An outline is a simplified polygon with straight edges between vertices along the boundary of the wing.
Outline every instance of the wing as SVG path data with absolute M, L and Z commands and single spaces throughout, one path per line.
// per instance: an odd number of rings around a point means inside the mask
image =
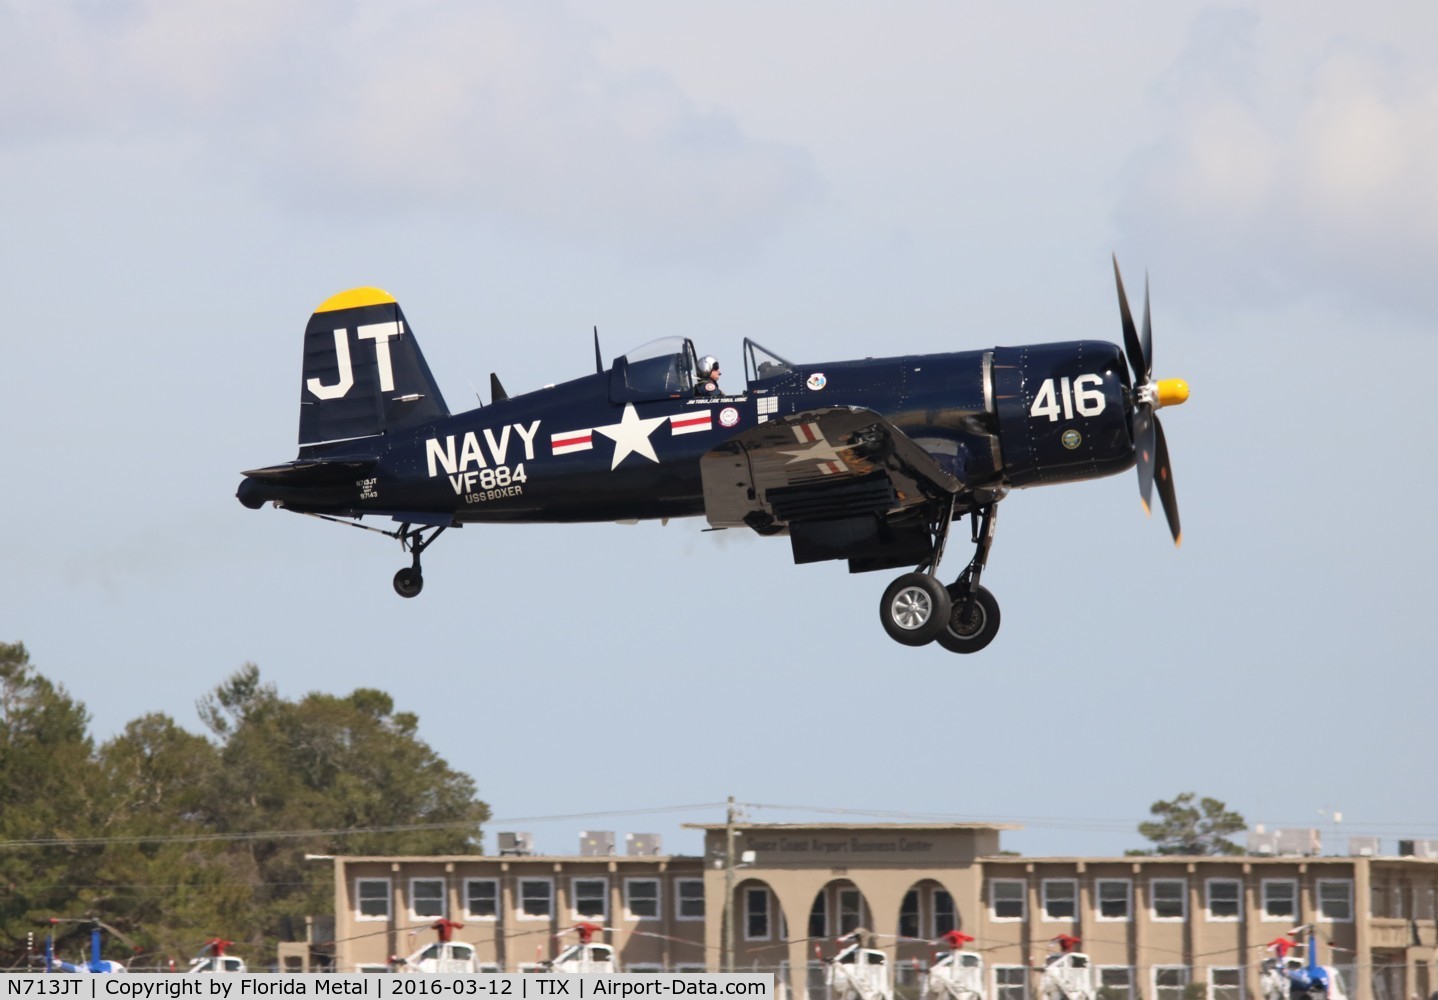
M 933 457 L 879 413 L 859 407 L 827 407 L 775 418 L 744 432 L 708 452 L 701 460 L 706 516 L 714 527 L 748 526 L 763 534 L 790 533 L 796 563 L 846 558 L 854 569 L 874 569 L 917 561 L 929 546 L 928 522 L 965 484 L 937 464 Z

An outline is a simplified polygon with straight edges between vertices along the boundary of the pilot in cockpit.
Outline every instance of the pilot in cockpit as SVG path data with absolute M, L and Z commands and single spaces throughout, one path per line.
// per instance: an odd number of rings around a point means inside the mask
M 718 359 L 712 356 L 704 356 L 699 360 L 696 370 L 696 378 L 695 395 L 701 397 L 723 395 L 717 383 L 721 373 Z

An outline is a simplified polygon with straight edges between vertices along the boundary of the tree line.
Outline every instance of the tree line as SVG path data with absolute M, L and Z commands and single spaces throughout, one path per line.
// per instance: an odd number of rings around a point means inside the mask
M 210 937 L 230 938 L 255 969 L 270 964 L 278 941 L 303 939 L 305 915 L 330 912 L 333 896 L 330 865 L 305 861 L 307 854 L 479 854 L 481 824 L 490 817 L 471 777 L 454 769 L 418 736 L 418 716 L 397 711 L 388 693 L 362 687 L 343 697 L 315 692 L 296 700 L 281 698 L 253 664 L 245 665 L 196 704 L 204 734 L 188 731 L 165 713 L 149 713 L 128 723 L 119 735 L 97 743 L 84 705 L 35 669 L 23 644 L 0 643 L 0 965 L 23 967 L 30 942 L 54 931 L 57 949 L 77 958 L 88 946 L 89 917 L 120 933 L 106 937 L 106 956 L 138 968 L 163 967 L 173 958 L 182 970 Z

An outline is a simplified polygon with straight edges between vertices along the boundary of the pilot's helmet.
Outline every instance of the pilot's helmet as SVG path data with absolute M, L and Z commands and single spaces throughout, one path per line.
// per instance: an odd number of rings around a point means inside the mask
M 720 367 L 718 359 L 712 356 L 704 356 L 698 361 L 697 373 L 701 376 L 708 377 L 714 369 Z

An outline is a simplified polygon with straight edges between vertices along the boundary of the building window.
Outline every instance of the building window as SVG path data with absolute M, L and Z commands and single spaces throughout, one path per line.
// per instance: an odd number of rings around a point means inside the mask
M 990 881 L 990 902 L 993 920 L 1024 920 L 1026 915 L 1026 883 L 1019 880 L 996 880 Z
M 1208 1000 L 1244 1000 L 1243 985 L 1243 969 L 1239 967 L 1210 967 L 1208 973 L 1209 981 Z
M 1317 883 L 1318 911 L 1321 919 L 1338 922 L 1351 922 L 1353 918 L 1353 883 L 1348 880 L 1332 880 L 1318 879 Z
M 549 879 L 521 879 L 519 883 L 520 897 L 520 919 L 548 919 L 552 916 L 553 898 L 553 885 Z
M 1131 884 L 1130 880 L 1100 879 L 1096 881 L 1096 889 L 1098 912 L 1098 920 L 1127 921 L 1131 916 Z
M 994 1000 L 1027 1000 L 1028 970 L 1025 966 L 995 966 L 993 971 L 994 979 Z
M 1132 968 L 1124 966 L 1105 966 L 1098 969 L 1098 1000 L 1134 1000 L 1134 981 Z
M 822 939 L 828 937 L 828 913 L 827 900 L 828 892 L 822 888 L 816 895 L 809 917 L 809 938 L 814 939 Z
M 769 905 L 769 892 L 767 888 L 748 888 L 745 894 L 745 940 L 763 940 L 770 938 Z
M 952 895 L 947 890 L 935 889 L 932 896 L 934 920 L 934 924 L 932 937 L 937 937 L 957 928 L 958 924 L 956 909 Z
M 837 935 L 842 936 L 864 926 L 862 893 L 856 888 L 845 888 L 838 891 L 838 922 Z
M 1297 920 L 1297 882 L 1292 880 L 1263 880 L 1261 885 L 1263 901 L 1263 920 L 1293 922 Z
M 1077 910 L 1076 902 L 1077 888 L 1075 881 L 1066 879 L 1046 879 L 1041 882 L 1043 918 L 1048 921 L 1071 920 L 1075 917 Z
M 1153 879 L 1150 884 L 1151 900 L 1150 904 L 1152 919 L 1158 921 L 1182 921 L 1186 916 L 1186 884 L 1185 880 L 1169 879 Z
M 1153 966 L 1154 1000 L 1182 1000 L 1189 980 L 1189 969 L 1185 966 Z
M 573 896 L 572 915 L 576 918 L 587 918 L 608 919 L 608 888 L 607 879 L 575 878 L 570 882 Z
M 494 880 L 467 879 L 465 883 L 465 908 L 466 916 L 472 919 L 492 920 L 498 917 L 498 883 Z
M 410 879 L 410 907 L 412 915 L 417 918 L 441 918 L 446 915 L 445 884 L 443 879 Z
M 914 938 L 920 938 L 920 894 L 918 889 L 910 889 L 903 898 L 899 915 L 898 933 L 901 937 Z
M 828 996 L 827 974 L 830 967 L 827 963 L 820 961 L 810 961 L 807 965 L 807 974 L 806 981 L 808 997 L 813 998 Z
M 356 916 L 358 920 L 384 920 L 390 918 L 390 879 L 357 879 L 355 884 Z
M 702 920 L 705 914 L 704 899 L 704 888 L 702 880 L 692 879 L 682 879 L 675 882 L 676 904 L 676 917 L 680 920 Z
M 626 879 L 625 884 L 625 904 L 627 913 L 630 919 L 657 919 L 660 915 L 660 891 L 658 879 Z
M 1206 884 L 1206 912 L 1208 921 L 1236 921 L 1241 913 L 1241 905 L 1242 883 L 1238 880 L 1224 879 L 1207 879 Z

